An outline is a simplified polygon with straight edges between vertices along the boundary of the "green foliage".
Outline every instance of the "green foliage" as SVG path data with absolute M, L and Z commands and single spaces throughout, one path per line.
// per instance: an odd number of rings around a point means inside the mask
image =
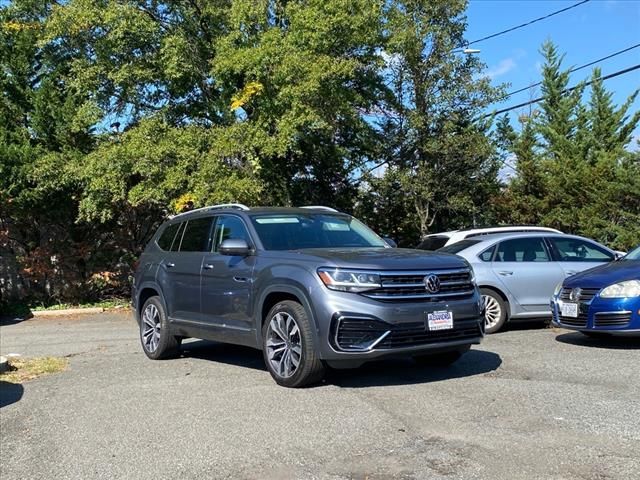
M 506 126 L 500 132 L 508 151 L 515 156 L 518 174 L 510 183 L 498 205 L 498 215 L 512 222 L 550 225 L 570 233 L 582 234 L 623 250 L 636 246 L 640 240 L 640 164 L 638 152 L 629 152 L 633 132 L 640 122 L 640 113 L 627 114 L 639 91 L 634 92 L 622 106 L 617 107 L 612 103 L 611 96 L 602 83 L 600 70 L 596 68 L 592 76 L 588 101 L 584 102 L 585 84 L 571 92 L 566 92 L 570 82 L 569 71 L 562 69 L 562 58 L 553 44 L 547 41 L 542 49 L 546 62 L 543 68 L 542 90 L 544 99 L 537 110 L 530 115 L 521 117 L 522 127 L 518 133 Z
M 638 242 L 640 160 L 626 150 L 640 115 L 628 115 L 635 96 L 615 107 L 596 70 L 589 103 L 582 102 L 584 86 L 568 94 L 569 74 L 561 68 L 562 58 L 550 42 L 542 47 L 546 57 L 541 110 L 522 118 L 518 132 L 504 119 L 486 118 L 484 112 L 503 92 L 491 86 L 479 58 L 458 52 L 464 41 L 466 0 L 221 0 L 217 1 L 79 0 L 14 0 L 0 8 L 0 250 L 18 261 L 25 292 L 46 302 L 87 301 L 126 292 L 132 263 L 158 224 L 168 215 L 188 206 L 232 201 L 268 205 L 326 204 L 357 214 L 379 231 L 411 247 L 427 232 L 495 222 L 546 223 L 626 247 Z M 513 155 L 519 175 L 503 190 L 498 177 L 499 167 Z

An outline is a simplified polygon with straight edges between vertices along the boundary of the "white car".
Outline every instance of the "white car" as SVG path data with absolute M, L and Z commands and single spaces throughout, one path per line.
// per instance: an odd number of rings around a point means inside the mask
M 468 238 L 478 237 L 486 235 L 496 234 L 513 233 L 529 232 L 564 233 L 556 229 L 546 227 L 532 226 L 504 226 L 500 227 L 473 228 L 437 233 L 428 235 L 418 244 L 417 249 L 428 250 L 434 251 L 445 246 L 455 243 Z

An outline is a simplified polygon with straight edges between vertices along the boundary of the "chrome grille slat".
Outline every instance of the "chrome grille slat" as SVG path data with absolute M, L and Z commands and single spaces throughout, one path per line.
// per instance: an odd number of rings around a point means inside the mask
M 475 287 L 471 281 L 470 271 L 465 269 L 446 270 L 414 271 L 380 272 L 381 288 L 368 291 L 362 294 L 373 299 L 384 301 L 435 300 L 442 298 L 450 299 L 454 297 L 463 298 L 473 295 Z M 424 282 L 424 277 L 432 274 L 437 275 L 440 281 L 440 290 L 436 293 L 427 293 Z
M 578 301 L 583 303 L 587 303 L 591 301 L 596 294 L 600 291 L 600 288 L 581 288 L 581 292 Z M 564 301 L 573 301 L 570 299 L 570 295 L 573 288 L 563 287 L 559 296 L 560 299 Z

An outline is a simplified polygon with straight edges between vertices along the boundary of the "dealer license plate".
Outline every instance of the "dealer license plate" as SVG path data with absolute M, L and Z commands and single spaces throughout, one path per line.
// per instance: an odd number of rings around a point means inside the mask
M 578 316 L 578 304 L 574 303 L 563 303 L 561 306 L 561 316 L 568 317 L 577 318 Z
M 436 311 L 427 314 L 428 327 L 429 331 L 433 331 L 444 330 L 453 328 L 453 316 L 452 312 L 448 311 Z

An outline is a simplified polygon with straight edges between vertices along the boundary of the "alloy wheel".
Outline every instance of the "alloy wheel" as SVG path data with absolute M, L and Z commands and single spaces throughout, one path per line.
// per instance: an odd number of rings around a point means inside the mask
M 497 300 L 491 296 L 487 295 L 483 295 L 483 297 L 485 308 L 485 328 L 489 329 L 496 326 L 500 321 L 502 312 L 501 307 Z
M 267 357 L 274 372 L 279 376 L 283 378 L 289 378 L 296 372 L 300 364 L 302 356 L 302 348 L 300 331 L 297 323 L 293 316 L 285 312 L 278 312 L 271 319 L 268 326 L 266 343 Z
M 143 313 L 142 319 L 143 323 L 142 334 L 142 340 L 145 348 L 148 352 L 152 353 L 156 351 L 159 345 L 161 330 L 161 323 L 159 311 L 153 303 L 148 304 Z

